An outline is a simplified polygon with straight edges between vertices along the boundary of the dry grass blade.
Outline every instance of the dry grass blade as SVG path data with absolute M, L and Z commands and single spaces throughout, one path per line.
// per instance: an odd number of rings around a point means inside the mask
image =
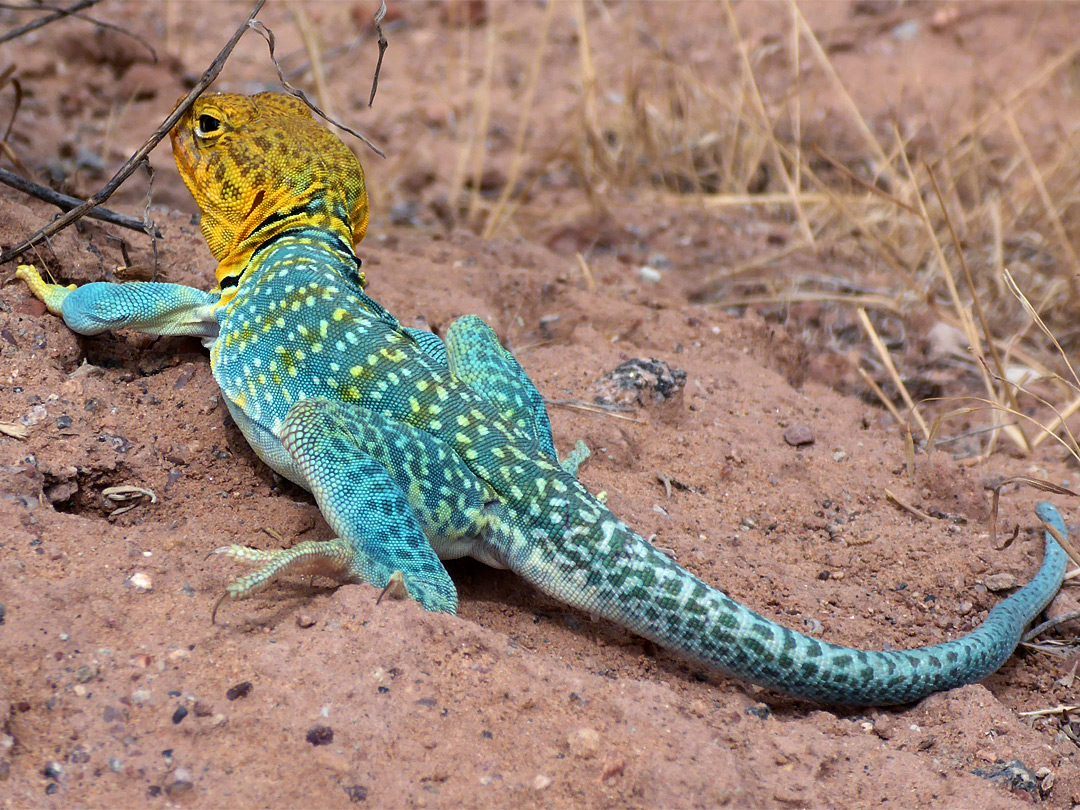
M 544 17 L 527 81 L 518 128 L 514 140 L 511 166 L 501 193 L 488 219 L 482 235 L 483 240 L 491 239 L 501 222 L 508 202 L 519 176 L 525 151 L 525 142 L 528 131 L 536 90 L 542 67 L 542 58 L 547 45 L 550 27 L 556 6 L 556 2 L 550 2 Z
M 1080 446 L 1065 420 L 1064 416 L 1053 403 L 1041 396 L 1017 384 L 1017 388 L 1043 405 L 1055 414 L 1055 419 L 1048 425 L 1043 424 L 1033 417 L 1023 414 L 1019 410 L 994 402 L 986 401 L 994 410 L 1013 415 L 1019 415 L 1039 428 L 1040 432 L 1036 438 L 1050 436 L 1058 440 L 1076 460 L 1080 461 Z M 1066 435 L 1063 437 L 1058 435 L 1057 430 L 1063 427 Z M 1014 385 L 1006 380 L 999 380 L 1006 385 Z M 1056 375 L 1052 375 L 1055 379 L 1061 379 Z M 1053 432 L 1050 427 L 1054 426 Z M 1007 429 L 1003 424 L 1002 428 Z
M 1075 301 L 1080 295 L 1074 278 L 1080 267 L 1077 255 L 1067 234 L 1047 189 L 1043 177 L 1011 110 L 1003 109 L 1002 114 L 1022 156 L 1059 243 L 1068 258 L 1073 272 L 1065 274 Z
M 488 146 L 488 130 L 490 118 L 495 59 L 498 39 L 494 19 L 489 17 L 486 29 L 486 45 L 483 77 L 479 91 L 479 105 L 469 146 L 472 159 L 470 175 L 471 190 L 465 220 L 468 225 L 475 225 L 480 210 L 482 177 Z
M 925 512 L 908 503 L 887 488 L 884 491 L 886 496 L 896 504 L 916 517 L 927 522 L 932 522 L 933 518 Z
M 777 140 L 758 85 L 752 67 L 745 39 L 740 34 L 730 0 L 725 0 L 725 11 L 739 51 L 743 69 L 743 78 L 750 91 L 750 100 L 760 123 L 765 129 L 772 164 L 777 175 L 782 181 L 797 217 L 800 229 L 805 240 L 813 244 L 815 240 L 806 214 L 801 204 L 799 192 L 781 157 L 781 151 L 777 146 Z M 800 17 L 793 1 L 791 5 L 793 16 Z
M 327 85 L 321 45 L 318 34 L 301 4 L 297 2 L 289 2 L 288 8 L 300 34 L 308 57 L 316 94 L 320 104 L 330 118 L 334 114 Z
M 857 311 L 859 322 L 875 349 L 882 363 L 912 416 L 919 425 L 925 439 L 930 437 L 930 430 L 922 416 L 918 411 L 912 398 L 907 388 L 896 369 L 887 348 L 877 333 L 868 316 L 865 308 L 860 307 Z
M 1059 354 L 1065 362 L 1073 378 L 1074 387 L 1080 391 L 1080 378 L 1069 360 L 1068 356 L 1057 339 L 1044 322 L 1025 294 L 1020 289 L 1015 281 L 1011 272 L 1006 268 L 1003 272 L 1003 278 L 1007 288 L 1017 299 L 1025 311 L 1036 325 L 1053 344 Z
M 817 37 L 797 6 L 795 0 L 789 0 L 792 13 L 817 61 L 831 81 L 866 143 L 879 163 L 878 168 L 892 185 L 896 185 L 896 179 L 889 169 L 890 164 L 880 144 L 874 136 L 854 101 L 848 92 Z
M 12 30 L 0 36 L 0 44 L 9 41 L 46 25 L 59 19 L 72 15 L 77 12 L 97 4 L 103 0 L 81 0 L 66 9 L 53 9 L 54 13 L 47 15 L 18 28 Z M 43 8 L 39 9 L 32 6 L 25 6 L 26 10 L 48 10 Z
M 1036 718 L 1045 716 L 1064 715 L 1076 711 L 1080 709 L 1080 705 L 1059 705 L 1052 708 L 1021 712 L 1017 712 L 1019 716 Z
M 591 269 L 584 257 L 580 252 L 576 252 L 575 256 L 582 273 L 586 285 L 586 289 L 590 292 L 595 291 L 596 287 L 595 279 Z
M 1021 640 L 1024 642 L 1030 642 L 1047 631 L 1059 625 L 1076 619 L 1080 619 L 1080 611 L 1072 611 L 1060 615 L 1046 621 L 1034 627 L 1022 636 Z
M 906 421 L 901 415 L 895 406 L 873 379 L 861 366 L 857 366 L 857 370 L 864 382 L 868 385 L 878 398 L 883 405 L 890 413 L 898 424 L 906 425 Z M 910 433 L 909 429 L 905 432 Z
M 979 322 L 986 346 L 999 378 L 1006 378 L 1003 362 L 997 348 L 975 283 L 968 264 L 965 258 L 962 244 L 958 235 L 944 195 L 933 170 L 927 164 L 925 167 L 942 211 L 944 220 L 950 235 L 971 296 L 971 305 Z M 1006 385 L 1000 389 L 1010 407 L 1014 409 L 1018 408 L 1011 386 Z M 1030 441 L 1021 428 L 1016 426 L 1022 440 L 1020 447 L 1030 447 Z M 995 399 L 999 392 L 992 385 L 988 389 L 991 397 Z M 977 344 L 972 343 L 972 352 L 976 351 Z

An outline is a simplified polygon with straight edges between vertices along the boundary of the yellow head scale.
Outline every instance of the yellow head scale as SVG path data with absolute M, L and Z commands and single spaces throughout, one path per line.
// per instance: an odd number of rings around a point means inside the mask
M 216 275 L 219 283 L 226 277 L 239 275 L 247 266 L 252 252 L 280 232 L 300 227 L 313 227 L 336 232 L 353 247 L 364 237 L 368 222 L 368 200 L 362 167 L 354 155 L 335 135 L 314 120 L 310 110 L 299 100 L 284 94 L 267 92 L 251 96 L 218 93 L 200 96 L 170 132 L 174 155 L 181 176 L 202 211 L 201 231 L 219 264 Z

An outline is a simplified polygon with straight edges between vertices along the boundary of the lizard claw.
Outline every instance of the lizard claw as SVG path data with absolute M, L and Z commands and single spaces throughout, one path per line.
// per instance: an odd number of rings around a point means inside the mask
M 404 577 L 402 571 L 394 571 L 376 601 L 377 605 L 387 596 L 393 599 L 402 600 L 411 598 L 404 581 Z

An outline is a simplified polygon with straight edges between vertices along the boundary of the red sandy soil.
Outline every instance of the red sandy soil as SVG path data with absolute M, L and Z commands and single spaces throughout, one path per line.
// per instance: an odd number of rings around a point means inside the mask
M 265 547 L 331 536 L 310 496 L 270 473 L 229 419 L 199 342 L 123 333 L 89 339 L 73 335 L 15 282 L 0 288 L 0 421 L 26 425 L 28 438 L 0 438 L 0 807 L 906 807 L 1071 807 L 1080 802 L 1077 748 L 1055 717 L 1025 718 L 1020 713 L 1076 702 L 1067 660 L 1020 650 L 990 679 L 898 709 L 832 711 L 707 672 L 621 630 L 549 600 L 512 575 L 467 560 L 447 565 L 462 597 L 458 616 L 425 614 L 413 603 L 382 600 L 370 586 L 288 580 L 251 600 L 210 609 L 239 566 L 207 554 L 233 541 Z M 622 417 L 556 406 L 550 409 L 560 451 L 582 438 L 595 450 L 580 476 L 614 511 L 697 575 L 774 620 L 843 644 L 877 649 L 938 643 L 969 631 L 1001 597 L 984 584 L 992 573 L 1028 580 L 1042 560 L 1032 489 L 1006 491 L 998 524 L 1018 538 L 1002 550 L 990 543 L 988 479 L 1018 473 L 1066 483 L 1076 475 L 1053 449 L 1022 459 L 1003 452 L 977 463 L 920 454 L 909 480 L 903 442 L 889 415 L 868 400 L 838 394 L 805 344 L 773 319 L 688 302 L 687 293 L 717 269 L 759 250 L 770 232 L 791 232 L 791 224 L 747 208 L 712 217 L 628 188 L 605 217 L 577 218 L 585 197 L 572 172 L 553 167 L 531 202 L 551 212 L 486 242 L 464 227 L 447 231 L 436 213 L 467 136 L 461 78 L 465 39 L 473 84 L 483 68 L 484 22 L 457 23 L 448 6 L 398 6 L 375 109 L 365 110 L 375 44 L 327 58 L 327 82 L 339 117 L 362 128 L 389 152 L 385 162 L 357 147 L 368 168 L 375 214 L 361 250 L 372 294 L 407 323 L 444 329 L 458 315 L 477 312 L 496 328 L 549 399 L 591 401 L 611 388 L 604 377 L 628 358 L 657 358 L 688 375 L 682 394 L 660 405 L 647 398 Z M 92 13 L 136 32 L 159 51 L 156 66 L 132 39 L 71 19 L 0 46 L 0 65 L 13 62 L 26 97 L 8 142 L 31 172 L 60 174 L 76 192 L 89 193 L 147 136 L 248 11 L 244 4 L 106 3 Z M 930 6 L 857 13 L 852 2 L 803 8 L 814 27 L 849 32 L 834 61 L 869 121 L 896 109 L 906 93 L 944 116 L 980 83 L 1019 83 L 1076 36 L 1071 9 L 1022 3 L 963 7 L 948 33 L 930 28 Z M 696 63 L 727 76 L 738 60 L 719 4 L 586 4 L 599 77 L 615 77 L 627 58 L 613 34 L 637 18 Z M 493 80 L 491 161 L 505 180 L 516 120 L 512 112 L 544 9 L 538 3 L 457 5 L 496 18 L 503 44 Z M 159 279 L 207 288 L 215 265 L 191 219 L 195 211 L 163 146 L 154 153 Z M 66 283 L 113 279 L 126 239 L 134 277 L 147 277 L 154 261 L 147 239 L 87 220 L 55 237 L 36 259 Z M 553 21 L 549 77 L 540 85 L 530 130 L 537 150 L 572 131 L 580 89 L 572 3 Z M 326 50 L 353 40 L 370 18 L 371 6 L 307 3 L 304 7 Z M 275 81 L 262 43 L 249 33 L 216 87 L 249 93 Z M 0 190 L 0 245 L 9 246 L 47 222 L 52 208 Z M 739 5 L 743 33 L 760 43 L 784 30 L 788 5 Z M 271 3 L 262 15 L 296 65 L 304 55 L 288 5 Z M 158 500 L 110 517 L 101 490 L 126 484 L 152 489 Z M 658 283 L 644 282 L 638 268 L 659 252 L 671 262 Z M 1017 759 L 1038 784 L 985 777 Z M 138 216 L 145 191 L 134 182 L 112 202 Z M 864 20 L 921 21 L 914 40 Z M 921 522 L 886 498 L 886 488 L 938 518 Z M 414 225 L 391 224 L 389 209 L 413 201 Z M 808 429 L 814 443 L 796 449 L 783 439 L 792 426 Z M 592 285 L 573 254 L 588 247 Z M 3 30 L 27 18 L 0 11 Z

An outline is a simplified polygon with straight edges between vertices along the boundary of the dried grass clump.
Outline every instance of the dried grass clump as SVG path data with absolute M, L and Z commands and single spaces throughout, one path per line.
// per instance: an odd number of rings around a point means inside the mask
M 1073 246 L 1080 237 L 1080 144 L 1076 127 L 1031 133 L 1024 126 L 1047 96 L 1062 92 L 1080 60 L 1080 46 L 1056 56 L 1014 88 L 990 88 L 944 123 L 909 102 L 893 123 L 866 120 L 830 59 L 831 48 L 852 31 L 814 33 L 794 0 L 777 6 L 777 31 L 766 39 L 752 40 L 740 30 L 737 14 L 725 1 L 719 38 L 729 54 L 728 71 L 706 76 L 678 51 L 678 35 L 698 6 L 654 4 L 613 11 L 577 0 L 549 3 L 514 114 L 513 151 L 505 185 L 495 201 L 481 197 L 479 179 L 491 158 L 486 147 L 499 38 L 494 14 L 483 35 L 483 79 L 475 86 L 471 134 L 463 144 L 449 199 L 463 201 L 459 219 L 490 238 L 511 224 L 608 215 L 628 188 L 644 202 L 687 207 L 698 217 L 720 219 L 740 207 L 788 223 L 798 237 L 704 276 L 694 297 L 724 306 L 787 306 L 800 300 L 843 310 L 852 334 L 864 333 L 862 374 L 905 425 L 910 421 L 924 447 L 942 443 L 942 420 L 961 420 L 990 453 L 1002 435 L 1024 453 L 1039 445 L 1051 429 L 1073 454 L 1078 447 L 1064 426 L 1080 405 L 1080 390 L 1068 360 L 1080 351 L 1080 261 Z M 912 369 L 889 355 L 906 348 L 880 340 L 882 317 L 901 317 L 911 335 L 941 323 L 971 348 L 953 361 L 949 376 L 978 384 L 980 403 L 961 408 L 917 401 L 904 382 Z M 562 132 L 546 135 L 543 148 L 527 136 L 538 86 L 565 79 L 566 69 L 575 69 L 580 102 Z M 556 167 L 567 168 L 583 191 L 583 201 L 556 210 L 531 210 L 527 194 L 535 180 Z M 546 59 L 551 31 L 574 26 L 577 66 L 553 65 Z M 880 26 L 919 16 L 928 24 L 935 7 L 900 5 Z M 616 71 L 601 75 L 596 65 L 600 47 L 625 54 Z M 840 114 L 823 127 L 810 113 L 824 100 Z M 814 277 L 798 272 L 800 256 L 816 257 Z M 819 271 L 838 255 L 847 266 L 826 277 Z M 947 384 L 945 394 L 972 393 Z

